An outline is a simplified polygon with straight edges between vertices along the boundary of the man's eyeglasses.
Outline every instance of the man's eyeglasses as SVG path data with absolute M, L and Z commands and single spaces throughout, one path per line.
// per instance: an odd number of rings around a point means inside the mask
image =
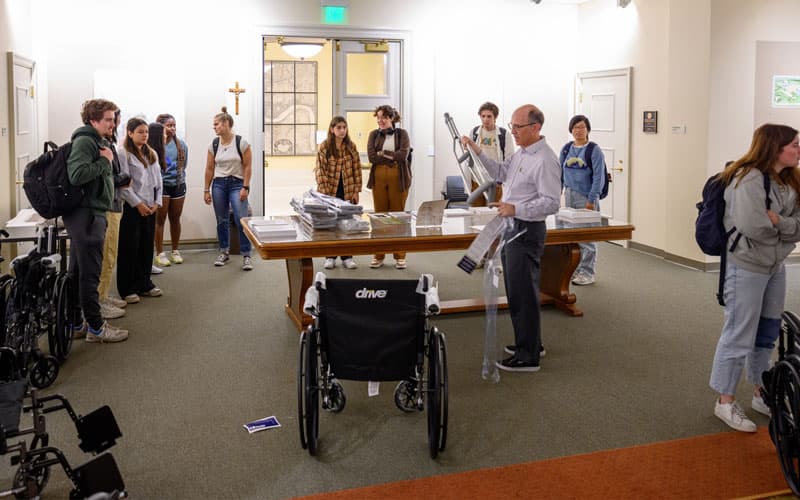
M 510 129 L 513 133 L 513 131 L 522 129 L 522 128 L 530 126 L 535 124 L 538 122 L 531 122 L 529 123 L 520 125 L 516 124 L 508 123 L 507 125 L 509 130 Z

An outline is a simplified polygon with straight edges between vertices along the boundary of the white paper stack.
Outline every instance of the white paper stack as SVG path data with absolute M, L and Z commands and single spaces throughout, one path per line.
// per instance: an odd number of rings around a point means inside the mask
M 296 230 L 293 224 L 282 219 L 277 219 L 266 218 L 262 219 L 253 219 L 249 221 L 251 228 L 259 239 L 283 239 L 296 237 Z
M 594 210 L 569 208 L 569 207 L 559 208 L 558 217 L 573 222 L 600 222 L 602 218 L 600 212 Z

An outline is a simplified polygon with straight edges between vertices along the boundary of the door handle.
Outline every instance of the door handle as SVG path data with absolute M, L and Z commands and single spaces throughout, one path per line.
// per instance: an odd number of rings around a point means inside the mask
M 621 167 L 612 167 L 612 171 L 622 172 L 625 170 Z

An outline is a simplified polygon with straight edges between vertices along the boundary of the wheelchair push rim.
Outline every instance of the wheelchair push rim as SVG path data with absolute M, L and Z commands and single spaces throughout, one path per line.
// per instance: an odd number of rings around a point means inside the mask
M 319 374 L 317 332 L 310 329 L 301 333 L 298 376 L 298 395 L 299 429 L 302 447 L 308 450 L 311 455 L 316 455 L 318 437 L 319 421 L 319 391 L 318 380 Z

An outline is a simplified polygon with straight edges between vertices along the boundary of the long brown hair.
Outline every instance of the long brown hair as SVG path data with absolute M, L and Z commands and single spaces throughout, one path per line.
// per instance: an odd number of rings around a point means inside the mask
M 348 130 L 342 142 L 343 150 L 346 154 L 348 153 L 353 156 L 354 160 L 358 158 L 358 153 L 355 145 L 352 141 L 349 136 L 349 127 L 345 118 L 341 116 L 334 116 L 329 125 L 327 137 L 325 143 L 325 147 L 327 150 L 327 156 L 328 158 L 340 156 L 336 146 L 336 138 L 332 131 L 333 128 L 340 123 L 344 123 L 348 128 Z
M 156 153 L 149 147 L 147 143 L 143 144 L 140 148 L 135 145 L 129 133 L 133 133 L 139 126 L 143 125 L 148 126 L 147 122 L 140 118 L 132 118 L 128 120 L 126 127 L 127 132 L 124 143 L 124 149 L 135 156 L 144 166 L 146 168 L 157 160 Z
M 181 147 L 177 135 L 172 135 L 172 141 L 174 142 L 177 152 L 177 168 L 180 170 L 184 168 L 186 160 L 186 155 L 185 151 Z M 176 121 L 174 117 L 171 114 L 165 113 L 157 115 L 156 122 L 166 126 L 166 122 L 170 120 Z M 166 169 L 166 166 L 162 167 Z
M 790 144 L 798 135 L 798 130 L 786 125 L 772 124 L 764 124 L 755 130 L 753 136 L 750 148 L 746 154 L 726 167 L 720 176 L 726 185 L 736 180 L 737 185 L 751 170 L 756 169 L 771 176 L 769 177 L 782 185 L 787 185 L 800 194 L 800 179 L 797 167 L 785 168 L 778 175 L 773 169 L 784 147 Z M 800 204 L 800 196 L 797 200 Z

